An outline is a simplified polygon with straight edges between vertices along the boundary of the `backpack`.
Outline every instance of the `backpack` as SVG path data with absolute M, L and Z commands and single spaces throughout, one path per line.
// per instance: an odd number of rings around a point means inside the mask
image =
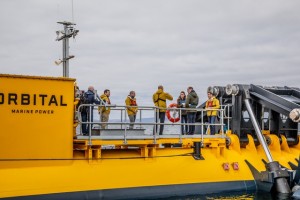
M 79 106 L 83 104 L 90 104 L 90 102 L 88 98 L 88 94 L 86 92 L 81 94 L 80 95 L 80 99 L 78 104 L 77 105 L 77 110 Z M 86 106 L 82 106 L 79 108 L 79 112 L 87 112 L 89 109 L 90 108 Z

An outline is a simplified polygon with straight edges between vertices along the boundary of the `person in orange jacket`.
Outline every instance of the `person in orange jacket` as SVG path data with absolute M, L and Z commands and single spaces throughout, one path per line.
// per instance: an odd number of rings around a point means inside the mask
M 130 91 L 130 92 L 126 99 L 125 98 L 125 103 L 127 107 L 127 112 L 130 122 L 130 124 L 129 129 L 133 129 L 134 127 L 134 123 L 136 119 L 136 115 L 138 111 L 138 109 L 135 96 L 135 91 Z
M 102 129 L 106 129 L 108 126 L 108 124 L 106 124 L 109 120 L 110 111 L 110 107 L 102 106 L 104 107 L 99 108 L 99 112 L 101 115 L 101 122 L 105 122 L 102 124 L 101 125 Z M 110 91 L 109 89 L 105 89 L 103 94 L 100 97 L 104 104 L 109 106 L 110 104 L 111 106 L 110 95 Z

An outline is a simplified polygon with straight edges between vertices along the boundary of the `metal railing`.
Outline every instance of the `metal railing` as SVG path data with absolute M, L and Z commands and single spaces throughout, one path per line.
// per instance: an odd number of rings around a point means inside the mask
M 81 128 L 82 124 L 86 124 L 89 128 L 88 136 L 91 145 L 92 131 L 92 126 L 96 125 L 100 126 L 100 131 L 106 129 L 101 129 L 101 125 L 119 125 L 122 130 L 125 125 L 124 132 L 124 143 L 126 144 L 128 139 L 127 136 L 127 127 L 132 123 L 127 121 L 128 116 L 127 113 L 127 108 L 137 108 L 139 115 L 139 121 L 134 122 L 134 125 L 139 125 L 139 129 L 144 128 L 141 126 L 153 126 L 153 143 L 156 144 L 156 141 L 159 136 L 157 133 L 157 129 L 156 126 L 164 125 L 165 126 L 190 126 L 194 125 L 195 128 L 200 126 L 201 142 L 204 138 L 204 131 L 206 135 L 211 126 L 217 126 L 221 127 L 220 132 L 221 136 L 224 136 L 224 127 L 225 125 L 224 120 L 228 121 L 227 122 L 227 129 L 229 129 L 230 119 L 230 111 L 231 105 L 227 105 L 223 106 L 219 109 L 212 109 L 190 108 L 163 108 L 152 106 L 130 106 L 108 105 L 84 104 L 79 106 L 77 111 L 78 121 L 80 125 L 80 135 L 82 130 Z M 102 109 L 103 107 L 112 109 L 110 111 L 120 111 L 120 122 L 101 122 Z M 200 121 L 193 123 L 181 123 L 182 111 L 189 112 L 195 112 L 200 113 Z M 169 110 L 173 114 L 172 116 L 179 118 L 179 122 L 172 122 L 167 120 L 163 123 L 159 122 L 158 114 L 160 109 Z M 219 120 L 218 119 L 219 123 L 210 124 L 204 121 L 204 113 L 208 111 L 217 111 Z M 143 114 L 146 112 L 153 112 L 153 122 L 143 122 Z M 85 107 L 89 108 L 88 109 L 87 116 L 87 121 L 83 122 L 81 118 L 81 114 L 80 109 Z M 91 121 L 92 117 L 92 113 L 95 109 L 99 111 L 99 122 Z M 171 134 L 174 135 L 179 135 L 179 143 L 181 143 L 183 136 L 179 129 L 178 134 Z
M 226 104 L 228 105 L 223 105 L 219 106 L 222 107 L 220 108 L 224 110 L 223 115 L 224 113 L 223 119 L 226 120 L 227 124 L 227 130 L 230 130 L 230 121 L 232 118 L 230 115 L 232 108 L 232 104 Z M 219 118 L 221 118 L 219 111 L 218 114 Z

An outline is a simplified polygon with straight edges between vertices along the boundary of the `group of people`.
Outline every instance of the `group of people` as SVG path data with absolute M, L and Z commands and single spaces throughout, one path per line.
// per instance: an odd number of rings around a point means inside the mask
M 184 91 L 180 91 L 180 95 L 177 100 L 177 107 L 180 108 L 196 108 L 199 100 L 197 95 L 193 88 L 194 87 L 188 87 L 187 92 L 188 93 L 187 97 Z M 188 125 L 189 123 L 193 124 L 196 120 L 196 115 L 197 111 L 195 110 L 191 110 L 187 109 L 181 111 L 181 123 L 186 124 L 181 126 L 181 134 L 193 135 L 195 131 L 195 125 Z M 208 99 L 206 103 L 205 109 L 207 109 L 206 113 L 207 117 L 207 120 L 209 124 L 215 124 L 217 117 L 217 109 L 221 108 L 220 107 L 220 104 L 218 99 L 214 96 L 212 91 L 208 91 L 207 93 Z M 214 135 L 216 131 L 214 125 L 209 125 L 210 127 L 210 135 Z
M 199 98 L 197 94 L 191 86 L 187 88 L 187 94 L 182 90 L 177 100 L 177 108 L 186 108 L 181 110 L 181 117 L 180 115 L 182 125 L 181 126 L 181 134 L 193 135 L 195 131 L 196 114 L 197 112 L 195 108 L 198 106 Z M 98 107 L 98 111 L 101 117 L 101 128 L 105 129 L 109 120 L 111 100 L 110 102 L 110 90 L 105 89 L 103 93 L 99 98 L 96 93 L 93 86 L 89 86 L 88 91 L 81 94 L 84 100 L 80 100 L 82 104 L 97 104 L 102 106 Z M 157 91 L 153 95 L 153 102 L 156 107 L 158 107 L 157 116 L 154 122 L 159 123 L 154 126 L 155 133 L 157 131 L 159 126 L 159 135 L 163 135 L 165 117 L 167 108 L 167 100 L 173 100 L 173 96 L 168 93 L 164 91 L 164 87 L 161 85 L 159 85 Z M 126 97 L 125 102 L 126 108 L 130 123 L 129 128 L 132 129 L 134 128 L 134 124 L 138 110 L 136 99 L 136 95 L 135 91 L 130 91 L 128 96 Z M 207 91 L 208 98 L 205 109 L 208 109 L 206 113 L 208 118 L 208 122 L 211 124 L 215 123 L 217 116 L 217 111 L 220 107 L 219 100 L 215 97 L 211 91 Z M 82 122 L 87 122 L 90 115 L 91 119 L 88 121 L 93 121 L 93 111 L 89 116 L 89 106 L 84 109 L 80 110 Z M 87 135 L 89 131 L 89 125 L 84 123 L 82 125 L 82 131 L 83 135 Z M 215 134 L 215 125 L 210 125 L 210 134 L 213 135 Z M 90 109 L 93 110 L 93 107 Z
M 177 107 L 180 108 L 189 108 L 191 109 L 189 110 L 182 110 L 181 115 L 181 123 L 183 123 L 188 124 L 186 123 L 194 124 L 196 121 L 196 115 L 197 111 L 196 110 L 192 110 L 191 108 L 196 108 L 198 104 L 199 100 L 197 93 L 194 90 L 191 86 L 187 88 L 187 97 L 184 91 L 182 91 L 181 90 L 180 95 L 177 100 Z M 195 125 L 182 125 L 181 128 L 181 132 L 182 134 L 193 135 L 195 131 Z
M 100 119 L 102 123 L 101 126 L 102 130 L 107 128 L 107 122 L 109 121 L 109 117 L 111 108 L 110 107 L 111 103 L 110 98 L 110 91 L 109 89 L 105 89 L 103 93 L 99 98 L 95 92 L 95 90 L 93 86 L 89 86 L 87 92 L 79 92 L 80 102 L 78 105 L 78 107 L 82 104 L 95 104 L 100 105 L 102 106 L 98 107 L 98 111 L 100 115 Z M 127 108 L 127 113 L 129 117 L 130 122 L 130 129 L 133 129 L 134 124 L 136 117 L 137 112 L 138 110 L 135 97 L 135 91 L 130 91 L 130 92 L 125 101 Z M 82 122 L 93 121 L 93 112 L 89 111 L 93 111 L 93 107 L 81 106 L 82 109 L 80 109 L 81 117 Z M 84 135 L 88 135 L 89 131 L 89 127 L 87 123 L 83 123 L 81 127 L 82 129 L 82 134 Z M 91 119 L 88 118 L 91 117 Z
M 97 95 L 93 86 L 89 86 L 87 92 L 79 92 L 80 102 L 78 105 L 78 108 L 82 104 L 93 104 L 104 105 L 98 108 L 99 113 L 101 113 L 101 122 L 108 122 L 109 118 L 110 111 L 110 107 L 106 105 L 110 105 L 110 90 L 106 89 L 105 89 L 103 94 L 99 97 Z M 93 111 L 93 107 L 81 106 L 80 112 L 81 114 L 81 118 L 82 122 L 93 121 L 93 112 L 89 111 Z M 89 131 L 89 125 L 84 123 L 81 126 L 83 135 L 88 135 Z M 102 124 L 102 128 L 106 128 L 107 124 L 103 123 L 105 124 Z M 91 117 L 91 119 L 88 118 Z

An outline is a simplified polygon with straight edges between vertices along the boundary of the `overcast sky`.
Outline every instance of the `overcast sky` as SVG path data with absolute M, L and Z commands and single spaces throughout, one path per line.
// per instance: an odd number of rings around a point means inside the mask
M 299 81 L 300 63 L 300 1 L 296 0 L 269 1 L 211 0 L 207 1 L 195 0 L 124 0 L 120 1 L 106 0 L 84 1 L 74 0 L 74 20 L 80 32 L 74 41 L 70 39 L 70 53 L 76 57 L 70 61 L 70 77 L 76 78 L 81 89 L 85 89 L 90 85 L 94 85 L 100 95 L 106 87 L 111 90 L 111 102 L 118 104 L 124 104 L 124 100 L 130 90 L 136 90 L 138 105 L 152 105 L 151 99 L 159 84 L 164 85 L 165 90 L 177 98 L 181 90 L 186 91 L 187 86 L 193 86 L 200 97 L 200 102 L 205 101 L 207 87 L 215 85 L 225 86 L 230 83 L 257 84 L 270 86 L 275 85 L 300 87 Z M 0 65 L 1 73 L 49 76 L 62 76 L 62 66 L 55 66 L 54 61 L 62 57 L 62 43 L 55 41 L 55 30 L 62 30 L 62 26 L 57 24 L 58 21 L 72 21 L 72 1 L 50 0 L 0 0 Z

